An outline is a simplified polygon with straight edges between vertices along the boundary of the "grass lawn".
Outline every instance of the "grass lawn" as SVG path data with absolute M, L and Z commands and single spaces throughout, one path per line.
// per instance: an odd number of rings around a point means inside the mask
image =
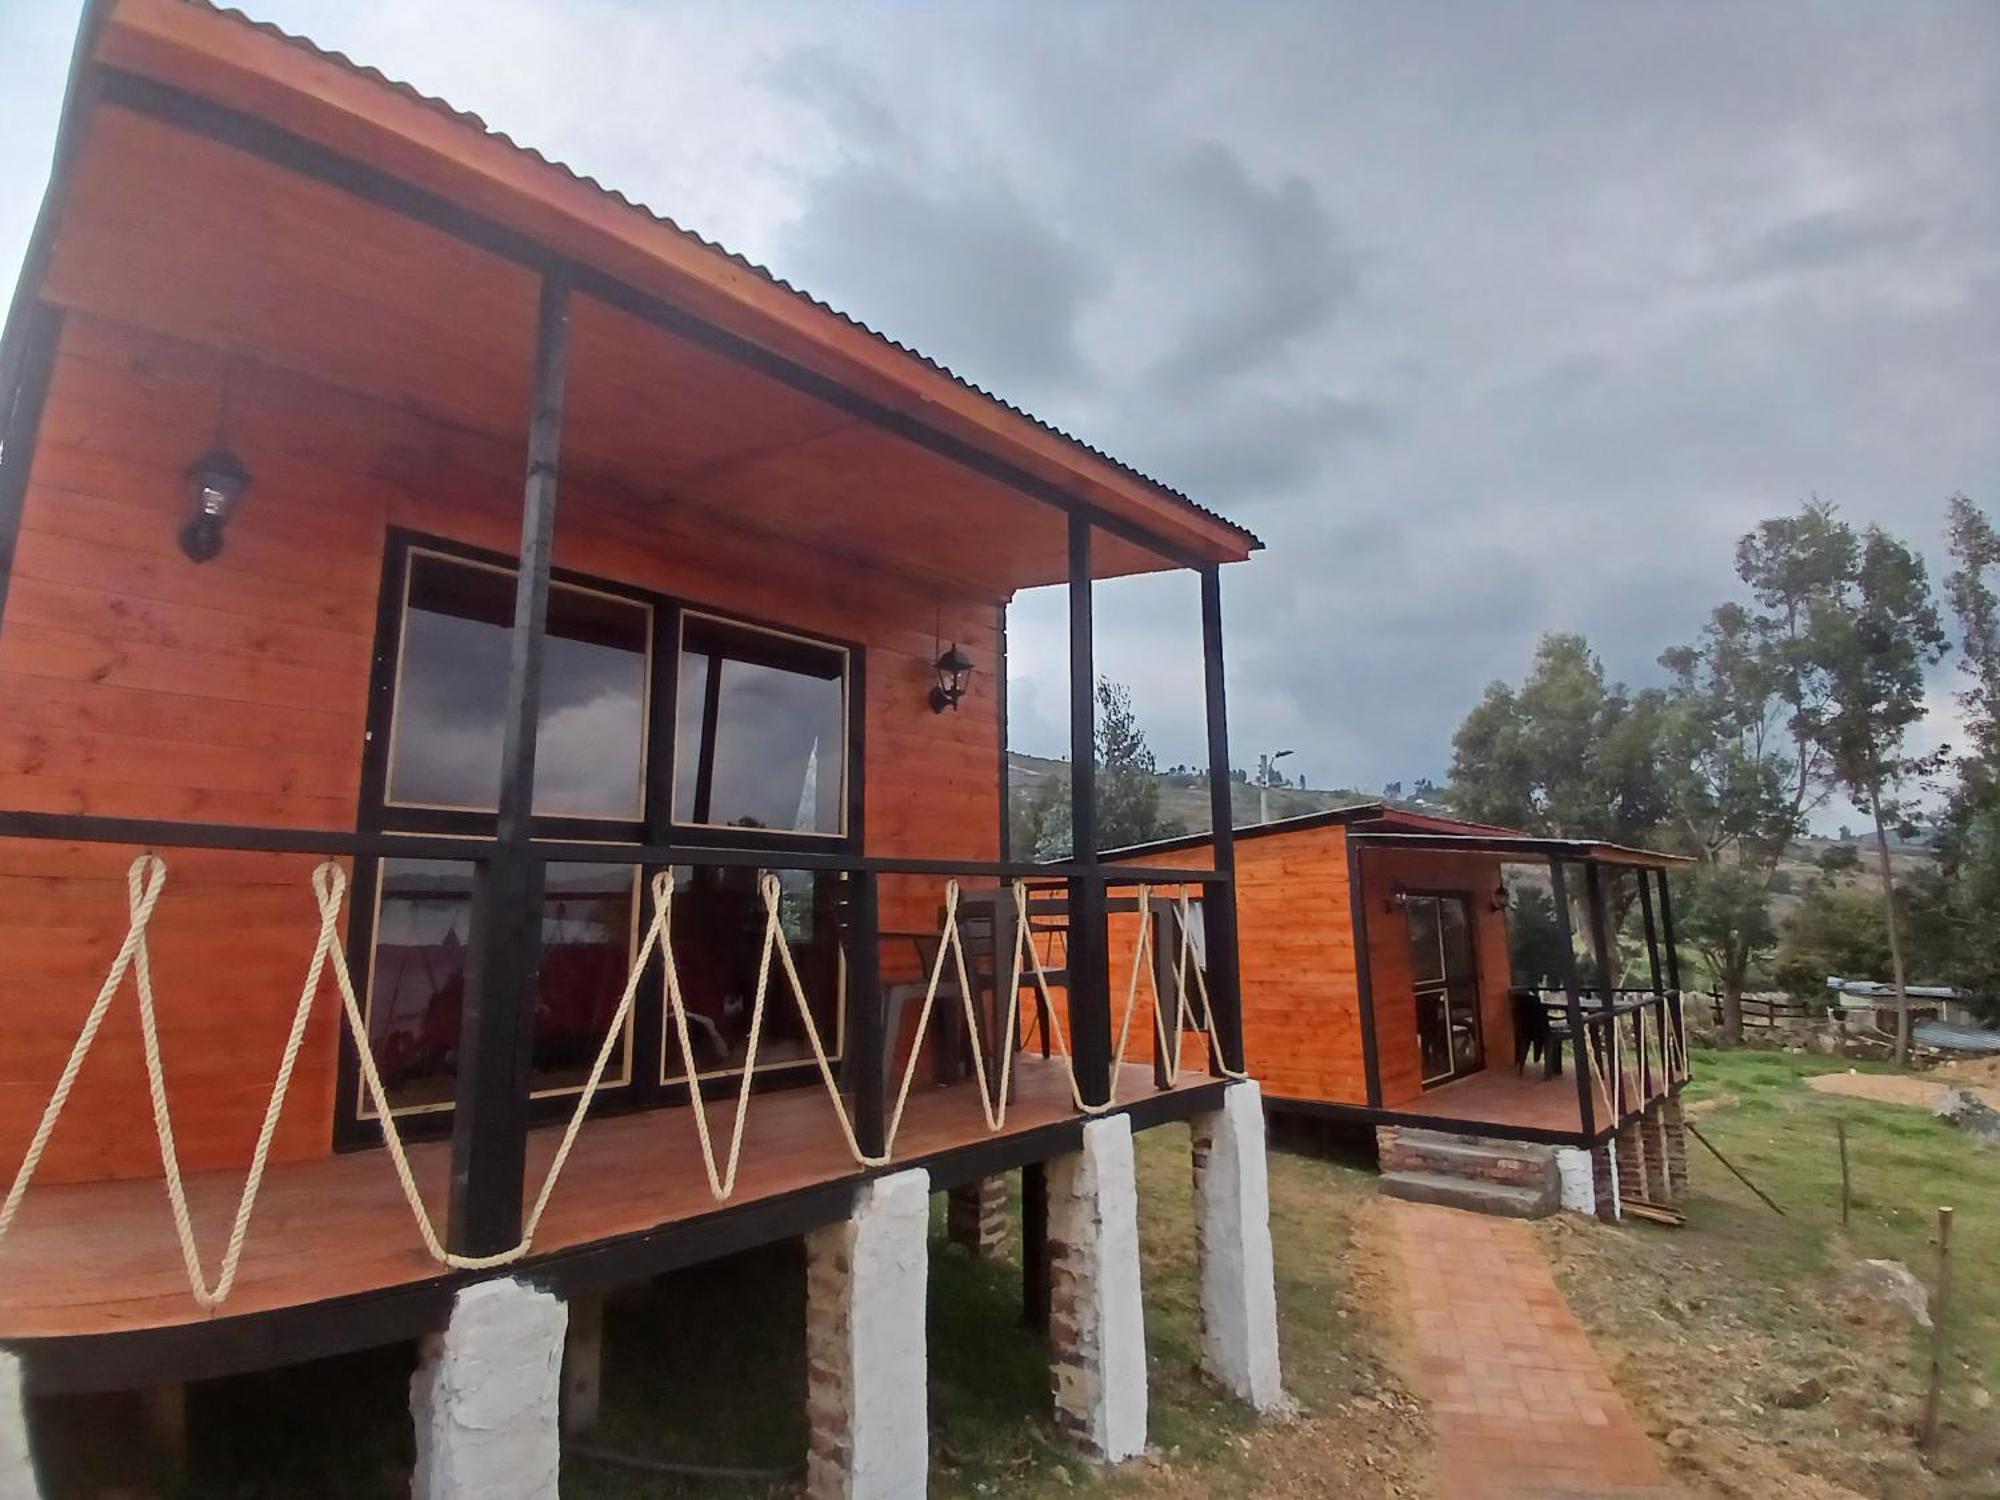
M 1624 1356 L 1620 1377 L 1662 1434 L 1672 1433 L 1684 1466 L 1724 1494 L 1786 1494 L 1778 1469 L 1818 1475 L 1869 1495 L 1993 1496 L 2000 1493 L 1994 1393 L 2000 1392 L 2000 1153 L 1977 1145 L 1924 1109 L 1844 1098 L 1807 1089 L 1808 1075 L 1870 1065 L 1770 1051 L 1698 1052 L 1687 1098 L 1693 1123 L 1786 1211 L 1773 1215 L 1696 1141 L 1688 1145 L 1694 1189 L 1683 1231 L 1636 1224 L 1581 1234 L 1565 1223 L 1547 1230 L 1567 1292 L 1608 1353 Z M 1892 1317 L 1857 1314 L 1829 1291 L 1834 1274 L 1861 1257 L 1896 1259 L 1933 1282 L 1935 1209 L 1955 1206 L 1951 1353 L 1947 1365 L 1947 1433 L 1940 1475 L 1922 1470 L 1909 1433 L 1928 1355 L 1928 1342 Z M 1847 1121 L 1853 1188 L 1851 1220 L 1842 1227 L 1836 1121 Z
M 1370 1174 L 1313 1157 L 1274 1152 L 1270 1164 L 1286 1383 L 1306 1415 L 1285 1427 L 1258 1429 L 1249 1412 L 1201 1378 L 1188 1132 L 1172 1125 L 1140 1134 L 1138 1157 L 1153 1457 L 1108 1474 L 1081 1460 L 1050 1418 L 1046 1344 L 1021 1324 L 1021 1278 L 1016 1264 L 982 1264 L 943 1241 L 940 1199 L 928 1298 L 933 1496 L 945 1497 L 1151 1494 L 1189 1497 L 1413 1494 L 1425 1444 L 1421 1411 L 1385 1363 L 1368 1263 L 1351 1242 L 1375 1201 Z M 637 1500 L 641 1497 L 758 1497 L 794 1494 L 804 1451 L 803 1254 L 792 1242 L 673 1275 L 620 1296 L 607 1311 L 603 1417 L 588 1444 L 680 1463 L 775 1471 L 772 1478 L 668 1476 L 607 1463 L 567 1443 L 561 1485 L 567 1500 Z M 406 1391 L 415 1351 L 406 1346 L 190 1388 L 191 1469 L 184 1497 L 382 1500 L 407 1495 L 411 1447 Z M 89 1493 L 67 1477 L 99 1469 L 105 1431 L 135 1430 L 138 1414 L 127 1403 L 67 1403 L 41 1418 L 43 1452 L 64 1452 L 51 1475 L 54 1494 Z M 127 1493 L 157 1493 L 126 1465 Z

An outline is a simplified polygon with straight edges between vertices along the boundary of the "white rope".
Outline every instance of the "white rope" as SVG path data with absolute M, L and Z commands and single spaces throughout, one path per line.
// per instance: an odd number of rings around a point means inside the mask
M 1211 1049 L 1211 1067 L 1216 1074 L 1237 1081 L 1249 1075 L 1227 1066 L 1202 968 L 1191 963 L 1190 901 L 1184 890 L 1179 897 L 1181 940 L 1176 968 L 1175 1037 L 1170 1047 L 1166 1040 L 1164 1005 L 1146 959 L 1154 950 L 1153 926 L 1156 920 L 1147 886 L 1137 888 L 1140 923 L 1108 1098 L 1101 1104 L 1086 1103 L 1077 1082 L 1073 1057 L 1049 999 L 1049 988 L 1038 950 L 1029 945 L 1037 985 L 1041 991 L 1050 1034 L 1068 1069 L 1074 1105 L 1084 1114 L 1101 1115 L 1117 1108 L 1141 968 L 1147 969 L 1154 1000 L 1155 1031 L 1164 1055 L 1171 1055 L 1170 1084 L 1178 1085 L 1182 1070 L 1182 1022 L 1192 1017 L 1185 977 L 1191 969 L 1202 1000 L 1202 1018 Z M 1025 882 L 1015 881 L 1018 936 L 1027 930 Z
M 113 1000 L 129 971 L 134 979 L 155 1130 L 166 1188 L 192 1296 L 205 1310 L 217 1307 L 231 1294 L 312 1008 L 329 959 L 367 1090 L 377 1112 L 387 1151 L 427 1252 L 437 1262 L 456 1269 L 489 1269 L 526 1256 L 625 1027 L 649 951 L 662 944 L 667 907 L 655 878 L 655 917 L 628 976 L 626 987 L 518 1242 L 499 1254 L 471 1257 L 448 1253 L 419 1191 L 373 1051 L 337 929 L 346 889 L 346 873 L 330 859 L 316 868 L 311 878 L 320 916 L 319 933 L 297 1003 L 215 1282 L 211 1286 L 204 1272 L 173 1129 L 151 977 L 147 930 L 167 878 L 165 862 L 148 852 L 127 870 L 129 930 L 83 1025 L 0 1212 L 0 1240 L 10 1228 Z
M 990 1081 L 959 923 L 959 883 L 947 883 L 944 928 L 880 1156 L 862 1151 L 782 926 L 780 883 L 773 873 L 759 878 L 766 917 L 757 982 L 726 1160 L 718 1158 L 700 1085 L 671 936 L 673 874 L 663 870 L 651 880 L 652 917 L 598 1051 L 515 1246 L 491 1255 L 467 1256 L 448 1251 L 420 1191 L 337 931 L 348 879 L 336 861 L 322 862 L 310 878 L 321 921 L 215 1282 L 205 1275 L 179 1160 L 158 1033 L 147 933 L 168 875 L 165 862 L 148 852 L 127 870 L 129 929 L 75 1040 L 0 1211 L 0 1242 L 5 1240 L 103 1023 L 128 972 L 134 979 L 154 1122 L 164 1180 L 192 1296 L 206 1310 L 219 1306 L 232 1292 L 311 1012 L 329 961 L 368 1097 L 374 1107 L 388 1157 L 428 1255 L 449 1268 L 478 1271 L 508 1265 L 527 1255 L 623 1034 L 651 953 L 661 953 L 666 994 L 687 1078 L 699 1146 L 713 1197 L 725 1200 L 734 1193 L 766 1013 L 773 957 L 780 964 L 845 1143 L 857 1164 L 878 1168 L 892 1159 L 949 953 L 966 1018 L 982 1112 L 990 1132 L 1004 1129 L 1009 1101 L 1024 961 L 1031 967 L 1048 1030 L 1064 1060 L 1074 1103 L 1087 1116 L 1115 1110 L 1144 971 L 1152 993 L 1155 1033 L 1173 1083 L 1179 1083 L 1190 1004 L 1187 983 L 1192 945 L 1187 894 L 1180 893 L 1181 942 L 1175 972 L 1175 1024 L 1170 1035 L 1153 965 L 1155 916 L 1148 887 L 1139 887 L 1140 926 L 1107 1100 L 1095 1105 L 1084 1100 L 1067 1040 L 1055 1016 L 1046 969 L 1031 938 L 1025 881 L 1014 881 L 1015 935 L 1004 1017 L 996 1036 L 1006 1039 L 996 1087 Z M 1238 1080 L 1246 1074 L 1226 1068 L 1202 969 L 1193 964 L 1214 1071 Z

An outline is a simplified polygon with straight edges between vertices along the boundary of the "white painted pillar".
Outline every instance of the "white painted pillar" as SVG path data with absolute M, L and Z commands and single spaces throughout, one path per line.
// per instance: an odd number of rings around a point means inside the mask
M 23 1374 L 18 1357 L 0 1351 L 0 1500 L 41 1500 L 41 1493 L 34 1470 L 27 1424 Z
M 446 1331 L 427 1338 L 410 1390 L 417 1445 L 412 1500 L 556 1500 L 560 1452 L 558 1428 L 560 1376 L 568 1309 L 558 1297 L 505 1277 L 472 1285 L 458 1292 Z
M 1047 1163 L 1048 1220 L 1051 1297 L 1052 1380 L 1057 1423 L 1094 1457 L 1113 1464 L 1139 1455 L 1146 1447 L 1147 1377 L 1137 1220 L 1136 1177 L 1129 1117 L 1117 1115 L 1084 1123 L 1082 1151 Z
M 1261 1413 L 1275 1413 L 1286 1405 L 1281 1382 L 1263 1109 L 1258 1084 L 1242 1080 L 1225 1089 L 1223 1109 L 1195 1117 L 1191 1123 L 1204 1371 Z
M 807 1341 L 809 1441 L 806 1493 L 810 1500 L 915 1500 L 925 1494 L 928 1470 L 926 1319 L 930 1193 L 928 1172 L 914 1169 L 875 1179 L 860 1188 L 852 1217 L 807 1234 Z
M 1560 1207 L 1565 1210 L 1594 1216 L 1598 1207 L 1592 1152 L 1582 1147 L 1557 1147 L 1556 1155 L 1560 1187 Z

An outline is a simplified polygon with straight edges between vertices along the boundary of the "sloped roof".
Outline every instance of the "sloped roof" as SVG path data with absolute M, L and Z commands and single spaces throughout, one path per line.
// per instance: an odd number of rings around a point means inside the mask
M 602 181 L 513 138 L 477 115 L 311 39 L 212 0 L 178 0 L 181 4 L 252 29 L 385 88 L 592 190 L 710 254 L 787 293 L 822 314 L 896 352 L 1194 513 L 1239 535 L 1251 551 L 1264 546 L 1256 534 L 1177 489 L 971 381 L 945 365 L 802 289 L 764 266 L 704 236 Z

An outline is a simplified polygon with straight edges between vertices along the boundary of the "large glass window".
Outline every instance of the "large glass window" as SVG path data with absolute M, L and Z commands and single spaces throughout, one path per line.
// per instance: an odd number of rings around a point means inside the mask
M 401 805 L 492 812 L 497 804 L 515 589 L 514 571 L 413 550 L 410 556 L 388 774 L 388 801 Z M 650 612 L 645 604 L 559 583 L 550 588 L 535 773 L 534 812 L 544 815 L 637 821 L 642 816 Z
M 683 616 L 679 675 L 673 817 L 686 824 L 830 835 L 845 833 L 846 651 L 799 638 L 690 613 Z
M 672 933 L 681 993 L 698 1075 L 739 1071 L 744 1065 L 766 925 L 766 910 L 757 885 L 763 873 L 751 868 L 676 868 Z M 780 921 L 821 1039 L 831 1058 L 840 1049 L 843 973 L 835 906 L 841 881 L 835 872 L 781 872 Z M 810 1045 L 778 956 L 773 955 L 758 1062 L 759 1069 L 812 1061 Z M 663 1038 L 661 1081 L 684 1080 L 686 1072 L 677 1038 L 669 1032 Z
M 769 849 L 774 835 L 847 837 L 850 651 L 838 645 L 723 619 L 610 583 L 566 578 L 550 584 L 533 806 L 536 839 L 637 840 L 661 820 L 710 827 L 718 844 L 735 828 L 761 832 L 742 841 Z M 495 829 L 517 571 L 415 539 L 403 545 L 399 610 L 374 689 L 387 716 L 370 742 L 373 799 L 363 823 L 387 829 L 481 838 Z M 448 1112 L 453 1102 L 471 935 L 474 865 L 468 860 L 384 859 L 372 868 L 366 1016 L 370 1042 L 396 1112 Z M 647 918 L 644 868 L 559 862 L 547 867 L 530 1087 L 541 1098 L 572 1092 L 584 1083 L 623 990 Z M 756 869 L 677 868 L 673 944 L 700 1076 L 727 1074 L 743 1068 L 765 923 Z M 839 873 L 782 872 L 781 920 L 828 1054 L 840 1056 L 843 1024 Z M 686 1080 L 655 961 L 604 1082 L 641 1101 Z M 804 1025 L 774 963 L 758 1067 L 795 1070 L 812 1062 Z M 670 728 L 652 700 L 658 674 L 673 666 L 678 684 Z M 373 1104 L 357 1090 L 341 1122 L 360 1141 Z M 655 638 L 678 642 L 674 658 L 654 651 Z
M 394 1110 L 448 1107 L 453 1097 L 473 893 L 473 868 L 468 862 L 397 860 L 384 861 L 376 921 L 376 940 L 367 1016 L 371 1044 Z M 539 1094 L 576 1089 L 584 1083 L 618 1004 L 631 964 L 638 876 L 632 866 L 552 864 L 547 869 L 541 923 L 542 961 L 537 999 L 531 1087 Z M 605 1076 L 613 1085 L 629 1079 L 630 1029 Z

